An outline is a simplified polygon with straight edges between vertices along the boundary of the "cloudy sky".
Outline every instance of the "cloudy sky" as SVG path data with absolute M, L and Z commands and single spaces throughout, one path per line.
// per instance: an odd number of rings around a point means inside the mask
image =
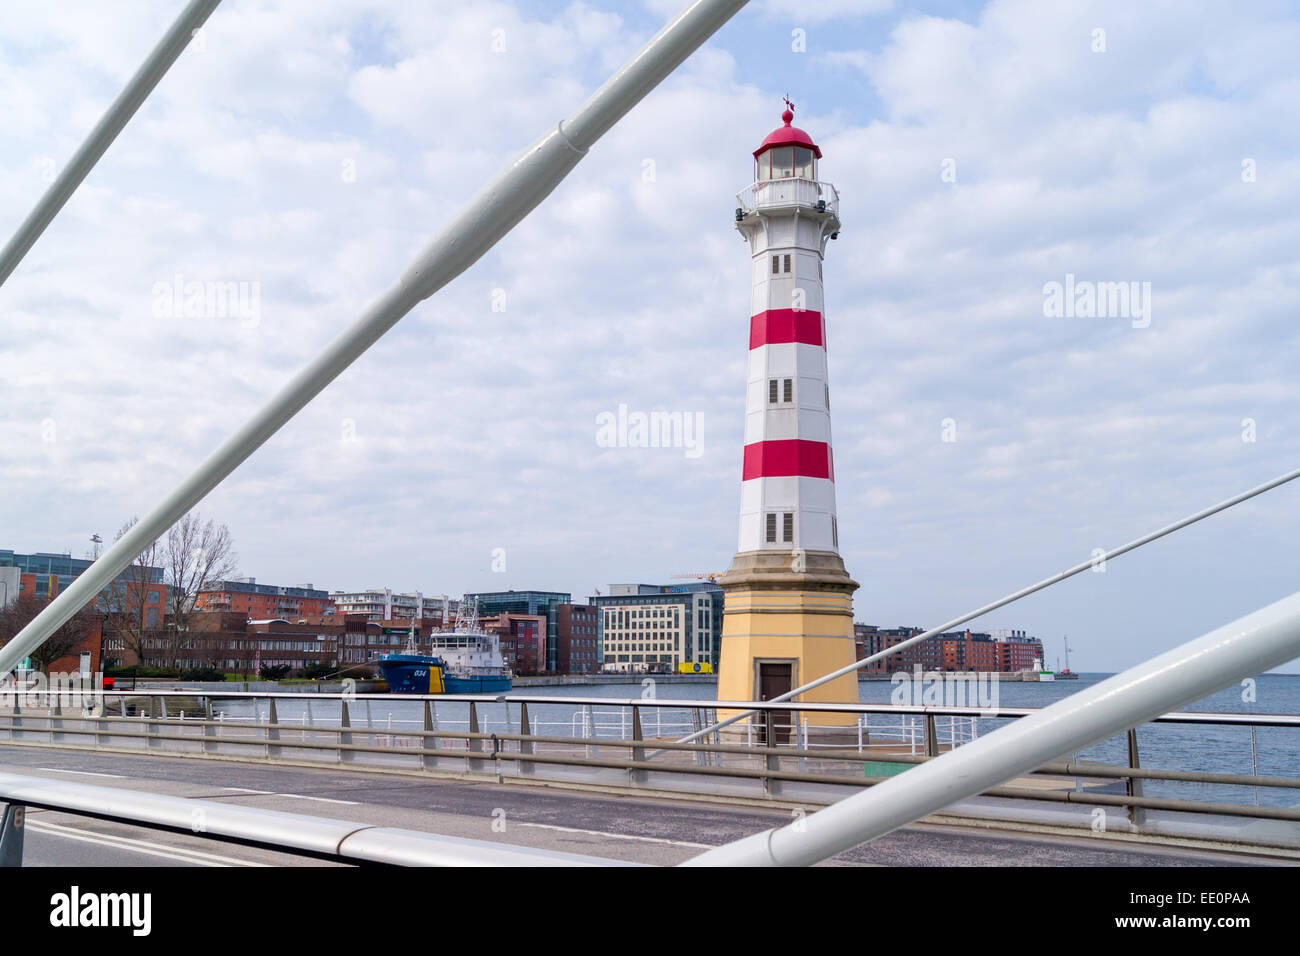
M 565 184 L 482 261 L 412 313 L 209 497 L 200 510 L 230 525 L 244 573 L 266 583 L 446 591 L 544 587 L 586 596 L 609 583 L 725 569 L 736 546 L 748 312 L 748 251 L 731 224 L 736 192 L 751 181 L 751 151 L 776 124 L 786 93 L 825 154 L 820 174 L 840 189 L 844 228 L 825 265 L 841 550 L 858 582 L 857 619 L 884 625 L 933 625 L 1300 465 L 1298 142 L 1300 21 L 1289 4 L 961 2 L 755 0 L 595 147 Z M 0 293 L 0 548 L 82 552 L 149 508 L 398 276 L 413 254 L 505 161 L 567 115 L 681 5 L 681 1 L 226 0 Z M 1116 670 L 1297 590 L 1300 485 L 1271 494 L 972 624 L 1029 629 L 1056 655 L 1069 633 L 1076 670 Z M 0 232 L 9 235 L 181 7 L 181 0 L 9 0 L 0 7 Z M 596 418 L 620 408 L 699 415 L 702 450 L 600 447 Z M 1151 291 L 1146 315 L 1047 315 L 1045 286 L 1133 282 Z M 189 314 L 169 289 L 189 283 L 242 283 L 241 308 Z

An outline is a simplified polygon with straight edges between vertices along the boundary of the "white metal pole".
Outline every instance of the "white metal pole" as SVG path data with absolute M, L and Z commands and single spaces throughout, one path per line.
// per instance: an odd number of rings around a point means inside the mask
M 1065 754 L 1085 748 L 1244 679 L 1266 671 L 1300 655 L 1300 596 L 1298 592 L 986 735 L 835 804 L 795 824 L 769 830 L 702 854 L 685 864 L 727 866 L 808 865 L 830 857 L 1037 768 Z
M 61 171 L 0 253 L 0 285 L 2 285 L 175 61 L 221 0 L 191 0 L 171 26 Z
M 472 265 L 546 197 L 560 183 L 599 138 L 748 1 L 744 0 L 696 0 L 653 38 L 569 118 L 544 135 L 502 171 L 432 239 L 396 283 L 158 505 L 125 534 L 0 650 L 0 675 L 6 673 L 108 585 L 144 550 L 164 533 L 416 305 Z

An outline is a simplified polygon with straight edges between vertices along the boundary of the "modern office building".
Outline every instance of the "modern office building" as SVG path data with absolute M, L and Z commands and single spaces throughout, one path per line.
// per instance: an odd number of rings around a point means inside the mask
M 699 662 L 717 666 L 724 593 L 717 584 L 702 582 L 682 585 L 611 584 L 608 595 L 593 596 L 589 602 L 597 609 L 602 668 L 608 672 L 654 672 L 675 671 L 679 664 Z
M 74 558 L 69 554 L 37 552 L 29 554 L 0 548 L 0 608 L 22 595 L 30 593 L 45 601 L 52 600 L 93 564 L 91 559 Z M 165 615 L 167 590 L 162 568 L 153 567 L 141 570 L 133 567 L 119 575 L 112 584 L 102 592 L 94 609 L 103 612 L 120 612 L 143 603 L 146 614 L 147 626 L 161 626 Z
M 477 611 L 480 618 L 506 613 L 544 616 L 547 622 L 546 637 L 546 661 L 542 671 L 552 673 L 558 669 L 558 652 L 559 606 L 572 603 L 571 593 L 565 592 L 526 591 L 510 591 L 472 593 L 464 596 L 465 601 L 477 601 Z

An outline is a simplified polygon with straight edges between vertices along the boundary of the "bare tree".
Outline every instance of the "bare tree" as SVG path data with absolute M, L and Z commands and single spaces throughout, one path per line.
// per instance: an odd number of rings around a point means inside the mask
M 154 540 L 141 552 L 108 592 L 99 599 L 105 613 L 105 633 L 109 641 L 120 642 L 121 650 L 133 652 L 138 663 L 144 664 L 146 652 L 146 633 L 160 629 L 163 621 L 149 621 L 149 590 L 163 586 L 154 572 L 160 567 L 161 553 L 160 541 Z M 119 539 L 138 522 L 138 517 L 133 517 L 116 533 L 115 540 Z M 126 664 L 115 652 L 110 655 L 118 664 Z
M 80 610 L 41 644 L 30 652 L 29 656 L 35 668 L 43 672 L 55 661 L 74 651 L 94 625 L 96 613 L 88 607 Z M 30 593 L 22 593 L 0 611 L 0 646 L 17 634 L 48 605 L 49 600 Z
M 197 595 L 234 576 L 237 568 L 237 556 L 233 550 L 233 542 L 227 525 L 217 525 L 211 518 L 205 522 L 199 513 L 193 512 L 186 515 L 169 530 L 163 550 L 163 563 L 168 587 L 167 666 L 175 667 L 181 651 L 192 646 L 191 627 Z

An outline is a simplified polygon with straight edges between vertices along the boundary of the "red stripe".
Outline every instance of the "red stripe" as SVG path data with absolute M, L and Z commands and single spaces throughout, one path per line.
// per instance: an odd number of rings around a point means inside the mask
M 783 477 L 794 476 L 833 479 L 830 447 L 828 443 L 798 439 L 755 442 L 744 447 L 743 480 L 766 477 Z
M 750 350 L 767 344 L 796 343 L 824 346 L 822 317 L 820 312 L 807 310 L 778 309 L 764 311 L 751 317 Z

